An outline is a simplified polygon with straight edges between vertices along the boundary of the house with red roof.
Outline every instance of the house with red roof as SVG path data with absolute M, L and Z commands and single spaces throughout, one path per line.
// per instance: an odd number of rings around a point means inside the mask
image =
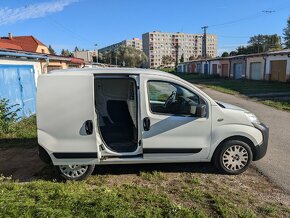
M 14 36 L 10 33 L 9 32 L 8 37 L 1 37 L 0 40 L 0 48 L 2 48 L 14 50 L 20 50 L 28 52 L 34 52 L 39 53 L 50 54 L 48 47 L 33 36 Z

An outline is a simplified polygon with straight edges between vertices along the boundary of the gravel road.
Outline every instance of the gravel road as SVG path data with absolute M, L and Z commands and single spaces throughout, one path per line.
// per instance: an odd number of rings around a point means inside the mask
M 223 93 L 206 88 L 202 87 L 201 89 L 214 99 L 239 106 L 248 110 L 252 112 L 264 123 L 270 128 L 269 147 L 266 156 L 262 159 L 253 163 L 258 169 L 258 170 L 283 189 L 290 195 L 290 113 L 278 110 L 242 96 L 236 96 Z

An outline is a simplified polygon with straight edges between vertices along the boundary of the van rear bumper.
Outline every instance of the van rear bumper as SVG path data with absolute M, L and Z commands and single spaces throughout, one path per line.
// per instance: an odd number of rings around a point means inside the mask
M 264 157 L 267 151 L 268 146 L 269 130 L 269 129 L 265 124 L 261 123 L 262 124 L 252 124 L 256 127 L 255 128 L 259 129 L 262 134 L 263 138 L 263 140 L 261 144 L 255 146 L 253 154 L 253 161 L 255 161 L 259 160 Z

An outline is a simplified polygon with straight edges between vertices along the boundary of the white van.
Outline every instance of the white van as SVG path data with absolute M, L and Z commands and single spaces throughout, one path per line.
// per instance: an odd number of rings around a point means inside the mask
M 81 180 L 90 175 L 94 169 L 95 165 L 149 163 L 190 162 L 213 162 L 220 171 L 229 174 L 238 174 L 246 170 L 251 162 L 261 159 L 266 153 L 269 131 L 267 127 L 258 121 L 255 115 L 245 110 L 235 106 L 215 101 L 195 86 L 174 75 L 160 71 L 143 69 L 109 68 L 101 68 L 99 69 L 73 69 L 54 71 L 52 73 L 39 76 L 37 92 L 37 118 L 39 151 L 40 157 L 44 162 L 51 163 L 55 166 L 62 177 L 69 180 Z

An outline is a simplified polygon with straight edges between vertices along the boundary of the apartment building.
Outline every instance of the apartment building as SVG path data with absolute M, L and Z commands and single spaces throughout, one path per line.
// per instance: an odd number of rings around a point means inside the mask
M 86 63 L 91 64 L 89 63 L 97 62 L 97 58 L 98 52 L 96 51 L 75 51 L 73 52 L 74 56 L 74 57 L 83 59 L 85 62 Z
M 175 60 L 178 56 L 178 63 L 183 55 L 184 61 L 188 61 L 190 57 L 199 58 L 202 54 L 202 46 L 203 34 L 188 34 L 179 32 L 173 33 L 155 31 L 152 32 L 147 32 L 142 35 L 143 49 L 148 58 L 148 62 L 146 63 L 146 67 L 151 68 L 156 68 L 164 66 L 162 62 L 163 56 L 171 56 Z M 217 35 L 213 34 L 207 34 L 207 56 L 212 57 L 217 57 Z M 167 66 L 175 66 L 175 61 L 171 63 Z
M 142 46 L 142 40 L 138 38 L 134 38 L 130 40 L 124 40 L 118 43 L 107 46 L 101 49 L 99 49 L 100 54 L 101 53 L 103 53 L 107 52 L 112 51 L 121 46 L 132 47 L 136 48 L 137 49 L 142 51 L 143 47 Z

